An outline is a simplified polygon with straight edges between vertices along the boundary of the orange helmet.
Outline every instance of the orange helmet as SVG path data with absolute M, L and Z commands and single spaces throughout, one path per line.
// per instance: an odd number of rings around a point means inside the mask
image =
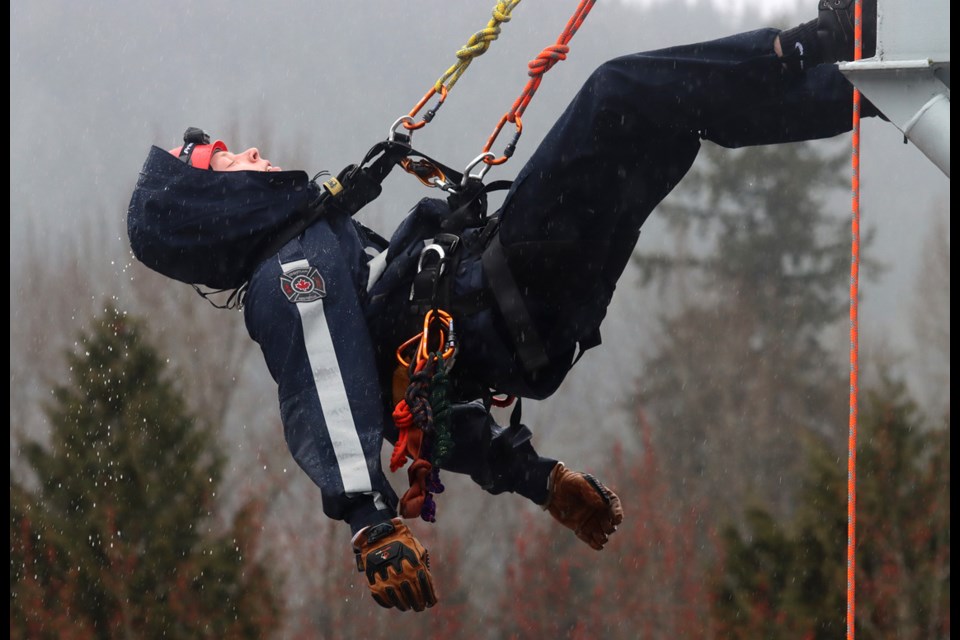
M 201 129 L 193 127 L 188 127 L 183 136 L 184 142 L 182 146 L 170 150 L 170 153 L 177 157 L 182 161 L 198 169 L 206 170 L 210 168 L 211 158 L 216 151 L 227 151 L 228 149 L 224 142 L 217 140 L 211 144 L 209 135 Z

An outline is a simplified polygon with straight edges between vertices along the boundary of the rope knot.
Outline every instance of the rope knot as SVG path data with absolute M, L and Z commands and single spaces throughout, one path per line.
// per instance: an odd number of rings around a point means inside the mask
M 495 27 L 487 27 L 471 36 L 466 45 L 456 52 L 456 57 L 461 60 L 461 64 L 468 64 L 472 59 L 481 55 L 487 51 L 491 42 L 497 39 L 501 30 L 499 26 Z
M 516 0 L 512 2 L 507 2 L 503 0 L 500 0 L 494 8 L 492 12 L 492 15 L 495 20 L 499 22 L 506 22 L 510 21 L 512 17 L 510 13 L 519 0 Z
M 569 51 L 568 45 L 556 44 L 547 47 L 533 60 L 528 63 L 529 70 L 528 75 L 535 77 L 543 75 L 558 62 L 566 59 L 566 55 Z

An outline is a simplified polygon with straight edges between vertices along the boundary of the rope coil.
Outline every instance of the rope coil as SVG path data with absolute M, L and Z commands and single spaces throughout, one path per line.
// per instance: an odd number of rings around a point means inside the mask
M 398 347 L 396 354 L 398 362 L 409 371 L 410 380 L 403 397 L 395 406 L 392 416 L 399 433 L 390 460 L 390 470 L 395 473 L 406 464 L 407 459 L 412 459 L 413 463 L 408 471 L 411 488 L 400 503 L 413 503 L 415 499 L 422 500 L 418 515 L 425 521 L 436 522 L 436 504 L 433 496 L 445 491 L 439 477 L 439 469 L 452 452 L 453 442 L 450 431 L 451 405 L 449 398 L 450 383 L 448 373 L 454 364 L 457 348 L 452 316 L 443 310 L 431 309 L 424 316 L 423 331 Z M 437 342 L 436 350 L 431 350 L 431 334 Z M 408 359 L 405 353 L 416 343 L 415 349 Z M 413 516 L 418 512 L 412 507 Z

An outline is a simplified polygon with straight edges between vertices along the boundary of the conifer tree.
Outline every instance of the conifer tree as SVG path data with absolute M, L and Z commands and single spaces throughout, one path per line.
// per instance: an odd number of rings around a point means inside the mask
M 70 382 L 54 388 L 46 412 L 51 430 L 48 444 L 27 440 L 19 448 L 35 482 L 20 485 L 11 474 L 11 636 L 35 638 L 119 638 L 142 637 L 201 638 L 264 638 L 274 629 L 281 609 L 264 559 L 257 559 L 259 506 L 255 503 L 244 504 L 226 531 L 217 531 L 215 509 L 224 460 L 211 425 L 203 424 L 186 412 L 184 401 L 158 353 L 146 341 L 143 325 L 111 306 L 96 320 L 91 331 L 79 337 L 77 351 L 67 354 Z
M 730 151 L 708 144 L 691 173 L 660 209 L 668 225 L 676 231 L 677 247 L 639 254 L 636 261 L 646 282 L 662 285 L 661 327 L 647 356 L 637 387 L 640 402 L 647 408 L 678 505 L 688 500 L 706 505 L 709 517 L 742 513 L 746 500 L 774 506 L 777 514 L 788 515 L 795 494 L 799 439 L 811 433 L 830 438 L 838 446 L 843 442 L 845 372 L 839 351 L 827 341 L 828 332 L 845 316 L 850 255 L 848 219 L 839 212 L 828 212 L 823 201 L 832 191 L 845 187 L 844 154 L 824 156 L 822 148 L 807 142 Z
M 901 384 L 888 380 L 866 395 L 858 432 L 857 483 L 856 624 L 858 639 L 903 638 L 909 640 L 948 638 L 950 634 L 950 590 L 949 425 L 931 428 Z M 724 559 L 713 587 L 714 616 L 719 635 L 725 638 L 806 638 L 818 640 L 843 636 L 846 624 L 846 598 L 847 474 L 845 457 L 839 458 L 821 442 L 812 444 L 807 459 L 801 501 L 795 520 L 781 525 L 764 509 L 751 509 L 747 533 L 729 527 L 724 536 Z

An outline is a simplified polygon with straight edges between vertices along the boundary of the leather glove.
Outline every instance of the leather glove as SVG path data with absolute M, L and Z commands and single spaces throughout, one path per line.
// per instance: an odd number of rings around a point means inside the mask
M 437 600 L 429 567 L 429 556 L 427 551 L 412 534 L 399 517 L 373 526 L 360 533 L 354 545 L 358 570 L 366 575 L 373 599 L 384 608 L 397 608 L 403 611 L 410 609 L 421 611 L 436 604 Z
M 582 540 L 596 550 L 601 550 L 623 519 L 623 512 L 620 500 L 617 495 L 591 475 L 570 471 L 559 461 L 552 471 L 548 481 L 549 495 L 544 507 L 558 521 L 571 530 Z

